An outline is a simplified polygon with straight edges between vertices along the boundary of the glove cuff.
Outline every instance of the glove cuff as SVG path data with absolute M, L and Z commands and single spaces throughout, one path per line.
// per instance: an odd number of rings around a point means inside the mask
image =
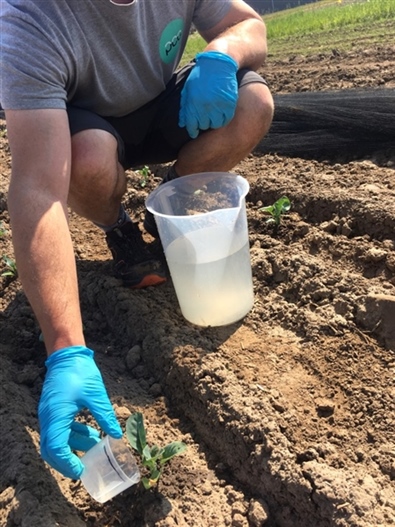
M 225 62 L 226 63 L 234 67 L 235 72 L 237 72 L 238 68 L 238 64 L 237 63 L 233 58 L 226 54 L 218 51 L 206 51 L 204 52 L 198 53 L 195 58 L 197 63 L 202 59 L 207 59 Z
M 84 356 L 88 357 L 93 358 L 94 354 L 93 350 L 81 345 L 76 345 L 78 346 L 73 346 L 60 349 L 54 352 L 49 356 L 45 362 L 45 366 L 47 367 L 51 366 L 56 363 L 72 357 L 79 356 Z

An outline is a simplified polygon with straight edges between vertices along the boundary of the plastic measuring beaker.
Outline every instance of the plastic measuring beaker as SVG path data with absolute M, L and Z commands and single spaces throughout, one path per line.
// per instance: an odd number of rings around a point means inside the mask
M 243 318 L 250 310 L 254 301 L 245 200 L 249 187 L 247 180 L 238 175 L 225 172 L 209 172 L 181 177 L 161 185 L 148 196 L 145 207 L 154 215 L 179 304 L 183 315 L 189 321 L 200 326 L 220 326 L 230 324 Z
M 98 502 L 103 503 L 107 501 L 133 485 L 139 482 L 140 478 L 140 472 L 131 451 L 122 439 L 115 439 L 109 436 L 106 436 L 83 455 L 80 459 L 84 465 L 84 470 L 81 476 L 81 480 L 88 493 Z

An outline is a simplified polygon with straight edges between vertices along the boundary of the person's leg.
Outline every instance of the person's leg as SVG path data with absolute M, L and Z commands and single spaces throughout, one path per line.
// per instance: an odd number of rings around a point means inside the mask
M 72 168 L 68 202 L 72 210 L 95 223 L 106 233 L 106 240 L 113 257 L 115 275 L 122 280 L 124 285 L 134 288 L 139 288 L 162 283 L 167 279 L 167 269 L 163 260 L 155 257 L 147 248 L 137 225 L 133 223 L 121 205 L 121 201 L 126 189 L 126 176 L 121 161 L 123 157 L 123 143 L 117 133 L 105 120 L 90 112 L 69 108 L 69 120 L 72 137 Z

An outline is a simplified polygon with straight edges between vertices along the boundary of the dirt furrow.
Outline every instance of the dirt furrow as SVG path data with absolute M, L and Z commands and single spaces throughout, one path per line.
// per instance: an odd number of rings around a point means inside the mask
M 259 357 L 260 362 L 265 363 L 271 358 L 270 341 L 279 328 L 255 333 L 242 327 L 200 329 L 183 324 L 171 304 L 167 304 L 159 291 L 145 294 L 135 293 L 129 296 L 122 292 L 117 295 L 113 283 L 104 278 L 92 291 L 91 298 L 106 314 L 110 327 L 115 323 L 128 325 L 125 331 L 128 342 L 141 342 L 143 360 L 158 378 L 175 411 L 189 419 L 197 432 L 197 438 L 216 453 L 220 461 L 228 466 L 232 474 L 248 492 L 266 500 L 275 519 L 281 525 L 380 525 L 393 515 L 392 505 L 382 506 L 384 496 L 394 500 L 393 491 L 377 468 L 371 468 L 372 475 L 366 473 L 366 466 L 358 466 L 357 461 L 342 467 L 340 462 L 342 445 L 330 440 L 314 446 L 299 443 L 285 432 L 288 426 L 302 427 L 307 407 L 299 415 L 293 407 L 292 393 L 282 392 L 279 375 L 284 365 L 293 378 L 296 370 L 290 364 L 276 364 L 273 370 L 255 362 L 255 376 L 245 380 L 234 365 L 235 349 L 225 355 L 221 354 L 221 344 L 227 348 L 247 346 L 244 342 L 249 339 L 264 339 L 268 344 L 267 356 Z M 158 331 L 144 327 L 144 313 L 152 300 L 162 308 L 158 314 Z M 336 404 L 328 391 L 326 403 L 315 402 L 314 415 L 322 419 Z M 282 334 L 282 345 L 296 357 L 301 353 L 297 340 Z M 369 506 L 364 511 L 360 495 L 353 490 L 358 486 L 371 497 Z M 299 364 L 299 377 L 303 386 L 313 376 Z M 337 458 L 338 466 L 326 461 L 325 456 Z M 280 345 L 277 336 L 276 349 Z M 249 316 L 245 324 L 249 326 Z M 281 354 L 276 360 L 281 362 Z M 164 329 L 168 323 L 169 331 Z

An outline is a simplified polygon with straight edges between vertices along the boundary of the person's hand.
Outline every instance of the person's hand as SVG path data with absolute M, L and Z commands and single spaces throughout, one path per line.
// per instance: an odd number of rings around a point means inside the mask
M 74 420 L 77 413 L 83 408 L 89 408 L 101 428 L 108 434 L 115 438 L 122 438 L 122 430 L 117 420 L 112 406 L 107 394 L 102 377 L 93 357 L 95 352 L 83 346 L 74 346 L 59 350 L 50 355 L 46 362 L 47 372 L 39 404 L 40 438 L 41 456 L 50 465 L 65 476 L 74 479 L 79 479 L 83 471 L 84 467 L 81 461 L 71 450 L 77 450 L 84 451 L 88 450 L 100 440 L 100 435 L 97 430 Z
M 196 55 L 196 62 L 187 79 L 181 93 L 181 101 L 179 117 L 179 126 L 186 128 L 191 138 L 196 138 L 200 130 L 215 129 L 227 125 L 234 115 L 238 98 L 238 85 L 236 75 L 239 66 L 231 57 L 223 53 L 215 51 L 208 51 Z

